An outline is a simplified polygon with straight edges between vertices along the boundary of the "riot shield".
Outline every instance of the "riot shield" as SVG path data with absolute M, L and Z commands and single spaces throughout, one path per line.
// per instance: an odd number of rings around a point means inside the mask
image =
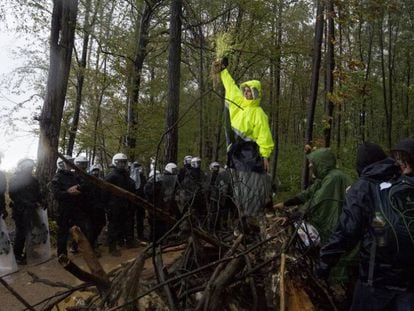
M 18 270 L 18 268 L 11 243 L 8 232 L 5 222 L 1 216 L 0 219 L 0 276 L 3 276 Z
M 51 257 L 50 240 L 48 220 L 47 214 L 47 210 L 40 208 L 36 208 L 34 218 L 32 229 L 28 233 L 26 240 L 26 255 L 28 264 L 35 264 L 43 262 L 47 260 Z

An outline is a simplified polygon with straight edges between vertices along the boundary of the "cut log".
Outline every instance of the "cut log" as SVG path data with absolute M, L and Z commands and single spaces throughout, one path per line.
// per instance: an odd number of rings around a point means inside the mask
M 91 272 L 91 274 L 107 282 L 109 282 L 108 276 L 104 270 L 97 257 L 89 242 L 83 233 L 78 226 L 73 226 L 70 231 L 74 239 L 78 244 L 81 253 L 87 265 Z
M 101 295 L 108 290 L 109 286 L 109 282 L 99 277 L 85 271 L 80 268 L 69 259 L 68 260 L 67 256 L 63 254 L 59 256 L 58 260 L 65 270 L 66 270 L 82 281 L 86 282 L 87 283 L 95 285 L 98 289 L 100 291 Z

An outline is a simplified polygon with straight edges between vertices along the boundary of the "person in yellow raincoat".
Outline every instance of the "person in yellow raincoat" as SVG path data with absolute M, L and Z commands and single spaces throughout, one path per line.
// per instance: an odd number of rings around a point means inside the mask
M 226 57 L 225 59 L 214 62 L 213 67 L 214 72 L 219 74 L 225 89 L 225 101 L 229 111 L 231 127 L 235 137 L 232 142 L 228 147 L 228 163 L 229 167 L 240 171 L 244 171 L 261 173 L 269 171 L 269 158 L 273 150 L 274 146 L 267 115 L 260 106 L 260 102 L 262 97 L 262 91 L 261 82 L 257 80 L 252 80 L 242 83 L 239 88 L 227 69 L 228 61 Z

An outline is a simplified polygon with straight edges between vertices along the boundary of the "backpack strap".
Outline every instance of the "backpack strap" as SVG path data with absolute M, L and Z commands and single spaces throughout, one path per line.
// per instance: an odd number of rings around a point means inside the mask
M 367 282 L 368 286 L 372 287 L 373 286 L 373 282 L 375 263 L 376 253 L 377 243 L 377 239 L 374 230 L 370 224 L 370 231 L 372 238 L 372 242 L 370 250 L 370 255 L 368 271 L 368 277 Z M 380 205 L 382 204 L 381 197 L 379 191 L 379 182 L 368 178 L 363 178 L 366 180 L 375 185 L 375 194 L 376 200 Z M 373 217 L 375 217 L 376 210 L 376 206 L 375 205 L 373 212 Z
M 373 285 L 373 280 L 375 263 L 376 251 L 376 246 L 377 246 L 375 234 L 374 234 L 371 229 L 371 234 L 373 238 L 372 240 L 372 244 L 370 250 L 369 268 L 368 271 L 368 281 L 367 279 L 368 286 L 372 287 Z

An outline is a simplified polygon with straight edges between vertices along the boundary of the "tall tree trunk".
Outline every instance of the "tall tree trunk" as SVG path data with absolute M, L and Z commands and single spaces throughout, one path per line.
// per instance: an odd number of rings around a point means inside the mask
M 277 53 L 274 74 L 275 91 L 274 96 L 274 102 L 272 106 L 272 130 L 273 138 L 275 142 L 275 147 L 273 155 L 272 176 L 272 181 L 275 182 L 277 174 L 277 166 L 279 151 L 279 109 L 280 105 L 281 85 L 281 66 L 282 32 L 282 19 L 283 1 L 279 1 L 277 9 L 276 49 Z
M 394 59 L 395 61 L 394 53 L 393 44 L 394 46 L 393 39 L 393 31 L 391 13 L 388 13 L 388 85 L 389 97 L 388 95 L 389 101 L 389 113 L 387 123 L 387 138 L 388 148 L 391 148 L 392 144 L 393 114 L 393 103 L 394 99 L 393 94 L 393 88 L 394 78 L 393 74 L 394 68 Z
M 388 135 L 389 131 L 389 117 L 390 113 L 389 111 L 388 96 L 386 78 L 385 62 L 384 51 L 384 38 L 383 25 L 382 20 L 379 26 L 379 28 L 380 33 L 379 34 L 380 54 L 381 60 L 382 83 L 383 91 L 383 100 L 385 116 L 385 124 L 386 132 Z M 390 142 L 390 138 L 388 136 L 386 141 Z
M 327 55 L 326 78 L 326 90 L 325 88 L 326 104 L 325 111 L 327 124 L 324 130 L 324 135 L 325 147 L 329 147 L 330 145 L 332 131 L 333 117 L 334 103 L 330 100 L 330 96 L 333 92 L 334 88 L 334 80 L 333 73 L 335 68 L 334 49 L 334 43 L 335 39 L 334 32 L 334 9 L 333 0 L 329 0 L 327 6 L 327 39 L 326 37 L 327 45 Z
M 90 32 L 91 27 L 89 19 L 91 7 L 91 0 L 86 0 L 85 5 L 85 16 L 83 28 L 84 32 L 81 58 L 78 64 L 78 70 L 76 76 L 77 80 L 76 91 L 76 98 L 73 117 L 72 122 L 69 133 L 68 144 L 66 154 L 73 156 L 72 155 L 75 141 L 78 128 L 81 108 L 82 102 L 82 96 L 83 88 L 85 77 L 85 73 L 87 62 L 88 48 L 89 44 Z
M 323 11 L 324 13 L 324 7 L 323 0 L 317 0 L 317 7 L 315 29 L 315 33 L 313 51 L 312 73 L 311 84 L 311 91 L 308 106 L 307 119 L 307 123 L 305 135 L 305 144 L 312 144 L 313 136 L 313 126 L 315 110 L 316 105 L 319 81 L 319 72 L 321 60 L 321 47 L 323 34 L 324 22 Z M 308 186 L 309 178 L 308 162 L 306 157 L 304 157 L 303 165 L 302 170 L 302 190 Z
M 409 137 L 411 132 L 410 111 L 409 106 L 410 108 L 410 94 L 409 92 L 411 84 L 411 66 L 410 51 L 409 49 L 406 53 L 406 75 L 405 79 L 406 89 L 404 104 L 405 103 L 403 110 L 404 112 L 404 137 Z
M 127 101 L 127 129 L 126 144 L 128 157 L 131 161 L 135 159 L 135 150 L 137 134 L 138 116 L 138 104 L 139 94 L 143 65 L 147 52 L 147 46 L 149 42 L 149 28 L 151 17 L 153 13 L 155 4 L 160 1 L 156 0 L 157 1 L 145 1 L 142 5 L 141 17 L 137 22 L 135 29 L 135 39 L 136 43 L 134 56 L 130 72 Z
M 40 126 L 39 145 L 37 155 L 37 176 L 41 185 L 41 190 L 47 201 L 48 208 L 52 208 L 52 200 L 50 195 L 48 196 L 47 184 L 53 177 L 55 172 L 61 122 L 66 94 L 71 62 L 72 50 L 73 50 L 78 4 L 78 0 L 54 0 L 51 26 L 50 49 L 50 64 L 47 83 L 47 90 L 39 120 Z
M 198 35 L 200 47 L 199 52 L 199 58 L 200 56 L 199 65 L 199 78 L 198 76 L 199 84 L 199 95 L 200 99 L 199 102 L 200 106 L 199 115 L 199 127 L 200 131 L 199 136 L 199 155 L 202 159 L 205 154 L 203 149 L 204 143 L 204 126 L 203 122 L 204 108 L 204 97 L 203 95 L 205 91 L 204 82 L 204 36 L 201 24 L 198 28 Z
M 177 123 L 179 112 L 180 88 L 180 74 L 181 52 L 181 24 L 182 0 L 172 0 L 170 11 L 170 32 L 169 45 L 168 68 L 168 100 L 166 110 L 166 130 L 169 132 L 166 134 L 165 149 L 165 162 L 173 162 L 177 163 L 178 143 L 178 127 Z
M 367 113 L 366 109 L 367 95 L 367 91 L 368 81 L 370 76 L 372 52 L 373 35 L 371 23 L 367 25 L 369 31 L 368 34 L 369 38 L 368 39 L 368 45 L 367 56 L 366 60 L 364 60 L 361 52 L 361 61 L 366 64 L 366 68 L 363 87 L 362 92 L 362 104 L 359 116 L 360 120 L 360 138 L 363 143 L 366 139 L 366 117 Z M 362 40 L 360 40 L 360 45 L 362 45 Z
M 337 157 L 340 157 L 341 143 L 342 135 L 341 130 L 342 132 L 342 119 L 343 107 L 342 103 L 339 103 L 337 109 L 337 122 L 336 141 Z M 338 29 L 339 37 L 338 41 L 339 47 L 339 57 L 340 61 L 338 63 L 338 71 L 341 73 L 343 70 L 343 53 L 344 49 L 343 44 L 342 27 L 341 23 L 338 23 Z M 338 7 L 338 20 L 341 20 L 341 7 Z M 338 88 L 341 89 L 342 87 L 342 79 L 338 79 Z

